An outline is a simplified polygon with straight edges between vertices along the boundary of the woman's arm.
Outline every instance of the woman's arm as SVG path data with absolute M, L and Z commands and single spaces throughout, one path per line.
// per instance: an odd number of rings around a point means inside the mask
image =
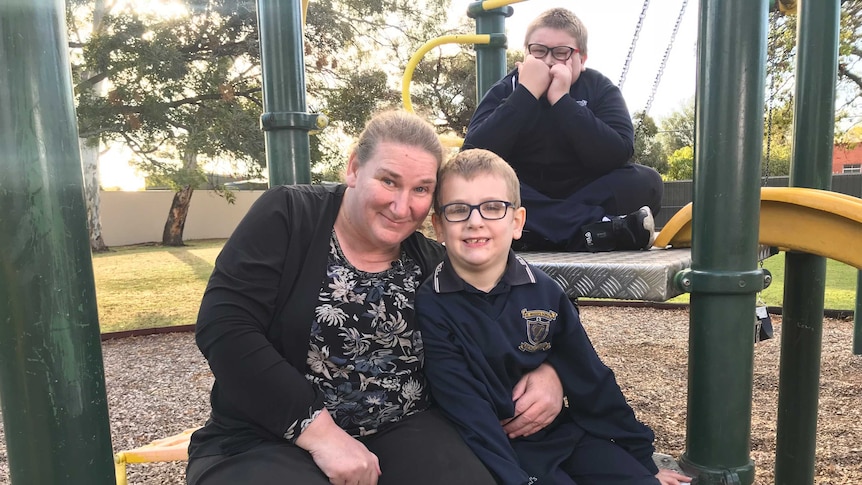
M 561 411 L 563 403 L 563 391 L 561 382 L 553 366 L 547 363 L 542 363 L 539 367 L 523 376 L 515 386 L 512 397 L 515 404 L 515 416 L 501 422 L 509 438 L 514 438 L 531 435 L 549 425 Z
M 283 273 L 291 225 L 286 208 L 286 197 L 281 190 L 271 190 L 260 197 L 240 223 L 220 254 L 202 300 L 196 327 L 196 342 L 209 363 L 216 380 L 213 402 L 214 413 L 227 412 L 231 418 L 241 419 L 266 430 L 276 437 L 295 439 L 301 431 L 301 423 L 308 420 L 323 407 L 322 398 L 299 370 L 290 365 L 276 349 L 266 334 L 275 313 L 282 279 L 293 277 Z

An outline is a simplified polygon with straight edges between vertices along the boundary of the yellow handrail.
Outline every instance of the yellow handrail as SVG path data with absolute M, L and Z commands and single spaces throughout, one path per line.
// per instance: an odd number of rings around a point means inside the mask
M 481 5 L 483 10 L 490 10 L 501 7 L 516 3 L 522 2 L 527 0 L 485 0 Z
M 413 72 L 423 56 L 432 49 L 440 45 L 453 43 L 462 44 L 489 44 L 491 38 L 490 34 L 475 34 L 471 35 L 451 35 L 443 36 L 430 40 L 421 46 L 411 58 L 406 67 L 402 80 L 402 100 L 405 110 L 409 112 L 414 112 L 410 96 L 410 84 L 412 80 Z

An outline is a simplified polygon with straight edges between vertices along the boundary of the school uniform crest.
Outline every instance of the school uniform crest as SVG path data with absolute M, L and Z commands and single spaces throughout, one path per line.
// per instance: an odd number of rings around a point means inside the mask
M 550 325 L 557 317 L 557 313 L 549 310 L 532 310 L 522 309 L 521 313 L 525 321 L 527 342 L 521 342 L 518 348 L 524 352 L 528 352 L 545 351 L 551 349 L 551 344 L 546 341 L 550 333 Z

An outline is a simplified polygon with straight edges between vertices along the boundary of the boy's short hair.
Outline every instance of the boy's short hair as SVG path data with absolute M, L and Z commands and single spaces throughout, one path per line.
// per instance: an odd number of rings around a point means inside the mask
M 519 179 L 510 165 L 494 152 L 483 149 L 469 149 L 460 152 L 453 158 L 442 166 L 439 172 L 434 197 L 434 211 L 439 213 L 441 205 L 439 198 L 441 189 L 448 178 L 455 176 L 461 177 L 469 181 L 480 175 L 488 174 L 501 177 L 507 183 L 509 200 L 517 209 L 521 204 Z
M 527 28 L 524 41 L 525 47 L 534 31 L 541 28 L 548 28 L 565 32 L 575 39 L 577 46 L 582 56 L 587 55 L 587 44 L 588 36 L 586 27 L 578 17 L 572 12 L 564 8 L 552 8 L 542 13 L 529 24 Z

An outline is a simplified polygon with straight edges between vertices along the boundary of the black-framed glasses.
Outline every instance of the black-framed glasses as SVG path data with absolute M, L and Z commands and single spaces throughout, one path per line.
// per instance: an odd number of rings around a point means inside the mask
M 579 49 L 566 46 L 549 47 L 542 44 L 534 43 L 527 45 L 527 47 L 529 54 L 538 59 L 542 59 L 550 52 L 554 59 L 561 61 L 567 61 L 575 53 L 580 53 Z
M 473 210 L 477 210 L 482 218 L 486 220 L 498 220 L 505 217 L 509 208 L 515 206 L 511 202 L 499 200 L 490 200 L 474 205 L 463 203 L 452 203 L 441 206 L 440 211 L 446 220 L 450 222 L 462 222 L 467 220 L 471 217 Z

